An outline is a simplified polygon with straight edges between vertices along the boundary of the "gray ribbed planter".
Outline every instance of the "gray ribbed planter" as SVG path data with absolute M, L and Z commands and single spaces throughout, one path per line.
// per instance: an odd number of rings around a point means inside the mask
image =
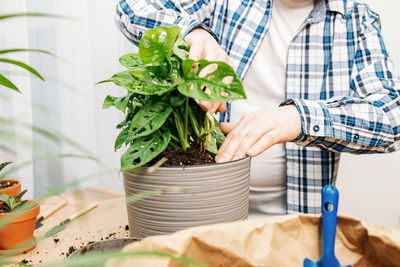
M 226 163 L 178 167 L 161 167 L 152 172 L 146 172 L 147 168 L 140 168 L 132 172 L 123 172 L 126 196 L 130 196 L 145 191 L 159 189 L 170 189 L 178 187 L 183 189 L 176 192 L 170 191 L 164 194 L 147 198 L 127 205 L 129 223 L 131 236 L 141 238 L 151 235 L 166 234 L 189 227 L 208 224 L 236 221 L 246 219 L 248 215 L 248 203 L 250 168 L 250 157 Z

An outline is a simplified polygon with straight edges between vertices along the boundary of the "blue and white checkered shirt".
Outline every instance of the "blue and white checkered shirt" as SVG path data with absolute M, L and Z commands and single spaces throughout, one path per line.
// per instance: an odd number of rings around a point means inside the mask
M 360 153 L 371 153 L 392 152 L 398 148 L 400 136 L 400 100 L 399 96 L 400 84 L 399 78 L 394 76 L 393 67 L 381 37 L 379 17 L 365 5 L 351 0 L 316 0 L 314 9 L 301 27 L 289 47 L 287 63 L 286 100 L 283 104 L 296 104 L 302 120 L 302 133 L 294 142 L 286 144 L 287 167 L 287 212 L 320 213 L 321 189 L 324 185 L 335 183 L 340 156 L 340 152 Z M 198 26 L 207 29 L 227 52 L 240 78 L 244 77 L 269 27 L 273 0 L 255 0 L 239 1 L 217 0 L 184 0 L 180 1 L 158 0 L 121 0 L 117 7 L 117 24 L 128 39 L 137 44 L 146 29 L 160 26 L 179 25 L 185 35 Z M 229 109 L 223 116 L 223 120 L 229 120 Z

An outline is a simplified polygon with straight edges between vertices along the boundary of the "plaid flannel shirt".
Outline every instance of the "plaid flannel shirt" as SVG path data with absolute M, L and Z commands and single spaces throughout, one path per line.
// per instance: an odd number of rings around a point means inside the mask
M 293 142 L 286 144 L 287 169 L 287 212 L 320 213 L 321 189 L 324 185 L 335 183 L 340 156 L 340 152 L 360 153 L 370 153 L 391 152 L 397 149 L 399 144 L 400 106 L 399 96 L 400 80 L 393 73 L 393 67 L 381 37 L 379 17 L 365 5 L 351 0 L 316 0 L 314 8 L 299 30 L 288 49 L 286 91 L 287 100 L 281 105 L 296 104 L 302 120 L 302 134 Z M 120 0 L 117 9 L 116 21 L 120 29 L 128 39 L 137 44 L 146 29 L 160 26 L 177 25 L 181 27 L 184 36 L 196 27 L 202 27 L 210 32 L 227 52 L 240 78 L 244 77 L 268 29 L 272 10 L 273 0 L 252 0 L 240 1 L 218 0 L 184 0 L 180 1 L 160 0 Z M 229 120 L 229 109 L 221 118 Z

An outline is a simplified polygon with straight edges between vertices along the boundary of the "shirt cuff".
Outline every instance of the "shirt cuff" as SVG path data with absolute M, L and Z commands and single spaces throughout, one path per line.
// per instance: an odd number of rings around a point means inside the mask
M 212 35 L 215 40 L 219 43 L 220 43 L 218 38 L 211 29 L 204 24 L 195 20 L 184 19 L 184 18 L 177 22 L 177 25 L 181 28 L 181 32 L 184 37 L 190 33 L 194 29 L 199 27 L 205 30 Z
M 333 137 L 332 124 L 330 114 L 326 105 L 321 101 L 317 101 L 301 99 L 289 99 L 280 104 L 281 106 L 294 104 L 296 106 L 300 116 L 302 124 L 301 131 L 300 135 L 296 139 L 292 141 L 299 145 L 306 145 L 312 141 L 317 137 Z

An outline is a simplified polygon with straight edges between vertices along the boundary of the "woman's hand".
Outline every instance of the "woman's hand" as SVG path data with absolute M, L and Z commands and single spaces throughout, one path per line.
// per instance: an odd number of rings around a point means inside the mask
M 196 28 L 189 33 L 185 38 L 190 48 L 189 54 L 189 58 L 193 60 L 205 59 L 209 61 L 221 61 L 231 65 L 229 58 L 225 51 L 218 43 L 210 33 L 205 30 L 201 28 Z M 211 114 L 217 111 L 220 112 L 224 112 L 226 109 L 226 103 L 204 101 L 200 101 L 200 107 L 204 110 L 208 110 Z M 210 64 L 210 68 L 204 71 L 201 75 L 206 75 L 216 70 L 212 69 Z
M 253 157 L 259 155 L 273 145 L 280 143 L 289 142 L 297 138 L 301 132 L 301 119 L 295 104 L 276 108 L 271 108 L 251 113 L 243 116 L 237 124 L 229 123 L 221 123 L 221 128 L 223 132 L 228 134 L 224 142 L 220 148 L 215 159 L 217 163 L 225 162 L 242 158 L 247 155 Z

